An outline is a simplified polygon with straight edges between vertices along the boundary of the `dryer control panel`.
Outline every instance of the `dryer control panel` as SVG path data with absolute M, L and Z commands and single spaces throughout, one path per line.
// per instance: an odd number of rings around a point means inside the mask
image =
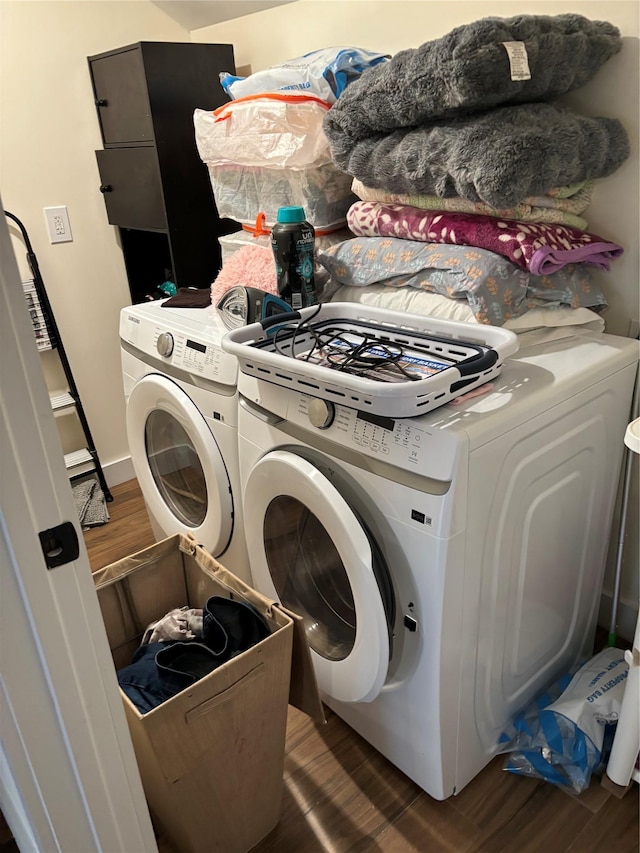
M 120 338 L 138 351 L 139 357 L 147 356 L 186 373 L 223 384 L 236 386 L 238 367 L 236 358 L 222 350 L 219 340 L 221 336 L 215 327 L 208 328 L 205 324 L 190 324 L 186 321 L 166 319 L 141 313 L 140 308 L 146 306 L 134 306 L 122 310 L 120 321 Z

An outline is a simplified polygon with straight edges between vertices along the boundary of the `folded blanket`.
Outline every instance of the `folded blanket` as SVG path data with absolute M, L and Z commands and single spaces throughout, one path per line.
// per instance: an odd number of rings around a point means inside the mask
M 457 28 L 441 38 L 394 55 L 390 60 L 367 70 L 343 92 L 324 119 L 325 132 L 331 144 L 339 149 L 370 136 L 466 113 L 488 109 L 497 105 L 529 102 L 552 98 L 581 86 L 590 80 L 607 60 L 621 49 L 622 43 L 619 30 L 610 23 L 590 20 L 574 13 L 555 16 L 523 15 L 505 19 L 490 17 Z M 524 73 L 518 73 L 512 66 L 507 46 L 515 42 L 521 46 L 508 49 L 523 58 Z
M 528 197 L 542 195 L 551 188 L 607 176 L 615 171 L 629 156 L 629 139 L 618 119 L 585 117 L 559 105 L 540 103 L 500 108 L 468 118 L 461 118 L 369 137 L 353 145 L 332 144 L 332 155 L 339 168 L 355 177 L 368 186 L 402 194 L 435 195 L 439 197 L 459 196 L 474 201 L 482 201 L 496 208 L 514 207 Z
M 604 295 L 592 279 L 589 268 L 582 265 L 569 265 L 550 276 L 535 276 L 498 254 L 473 247 L 411 241 L 390 237 L 358 237 L 325 249 L 318 254 L 318 260 L 330 274 L 333 281 L 343 286 L 365 288 L 383 284 L 391 289 L 409 287 L 423 290 L 465 303 L 472 311 L 477 322 L 499 326 L 535 307 L 562 305 L 600 310 L 607 305 Z
M 581 230 L 587 229 L 587 220 L 577 214 L 583 211 L 590 203 L 594 182 L 583 182 L 580 189 L 571 197 L 555 198 L 549 195 L 530 197 L 514 207 L 498 209 L 483 202 L 475 202 L 460 197 L 444 198 L 428 195 L 401 194 L 368 187 L 356 178 L 352 184 L 352 191 L 362 200 L 413 206 L 420 209 L 468 213 L 517 220 L 523 222 L 543 222 L 561 224 Z
M 374 284 L 367 287 L 355 287 L 338 284 L 329 302 L 347 302 L 453 321 L 469 323 L 479 322 L 467 302 L 461 299 L 454 299 L 416 287 L 390 287 L 383 284 Z M 526 302 L 538 303 L 516 317 L 505 320 L 504 327 L 519 334 L 522 348 L 525 334 L 527 340 L 549 340 L 570 335 L 580 334 L 579 330 L 600 333 L 604 331 L 604 319 L 594 310 L 587 308 L 574 308 L 533 299 Z
M 526 223 L 468 214 L 430 212 L 407 206 L 360 201 L 352 205 L 347 215 L 348 228 L 355 234 L 361 236 L 389 236 L 430 243 L 458 244 L 486 249 L 508 258 L 520 267 L 538 275 L 550 274 L 571 263 L 584 263 L 608 270 L 611 261 L 622 254 L 623 248 L 596 235 L 563 226 L 540 223 Z

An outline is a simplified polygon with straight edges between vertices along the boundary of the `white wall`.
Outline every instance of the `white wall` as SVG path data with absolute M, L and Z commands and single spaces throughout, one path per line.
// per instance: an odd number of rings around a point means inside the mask
M 607 20 L 619 27 L 624 41 L 622 52 L 611 59 L 588 85 L 560 99 L 583 114 L 617 117 L 623 122 L 631 140 L 631 156 L 615 174 L 599 182 L 587 213 L 590 230 L 623 245 L 625 253 L 608 271 L 595 274 L 611 305 L 605 315 L 608 333 L 628 335 L 630 318 L 639 318 L 639 156 L 639 3 L 635 0 L 620 3 L 612 0 L 574 2 L 559 0 L 521 2 L 436 0 L 301 0 L 293 4 L 191 32 L 192 41 L 233 43 L 237 67 L 248 65 L 253 72 L 315 49 L 332 45 L 351 45 L 392 54 L 442 36 L 455 27 L 488 16 L 510 17 L 519 14 L 556 14 L 574 12 L 595 20 Z M 638 572 L 639 556 L 638 527 L 638 467 L 636 463 L 624 552 L 619 629 L 620 636 L 633 637 L 639 594 Z M 609 555 L 600 620 L 603 626 L 609 626 L 610 595 L 613 588 L 617 538 L 616 521 Z
M 119 310 L 130 301 L 122 253 L 117 242 L 116 229 L 108 224 L 94 151 L 103 148 L 86 57 L 139 41 L 190 41 L 189 34 L 147 0 L 132 2 L 30 2 L 3 0 L 0 4 L 0 78 L 1 82 L 0 179 L 4 206 L 24 223 L 34 249 L 101 460 L 104 466 L 129 456 L 126 436 L 118 334 Z M 50 245 L 42 207 L 67 205 L 74 242 Z M 65 418 L 61 432 L 65 452 L 83 445 L 72 446 L 75 418 Z M 13 240 L 22 277 L 29 277 L 23 243 Z M 20 233 L 9 220 L 12 237 Z M 45 369 L 54 360 L 44 355 Z

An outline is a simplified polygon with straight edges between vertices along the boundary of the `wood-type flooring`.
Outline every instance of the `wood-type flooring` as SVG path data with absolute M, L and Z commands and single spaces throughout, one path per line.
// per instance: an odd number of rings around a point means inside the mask
M 278 826 L 253 849 L 253 853 L 408 853 L 413 850 L 422 853 L 639 853 L 638 784 L 634 784 L 621 800 L 605 791 L 596 778 L 581 796 L 572 796 L 542 781 L 515 776 L 502 771 L 503 757 L 498 756 L 456 796 L 442 802 L 432 799 L 330 711 L 326 726 L 317 726 L 297 710 L 289 709 L 282 811 Z M 85 539 L 93 571 L 154 542 L 138 483 L 134 479 L 113 489 L 114 501 L 109 504 L 110 522 L 85 533 Z M 164 838 L 157 839 L 161 853 L 175 853 Z

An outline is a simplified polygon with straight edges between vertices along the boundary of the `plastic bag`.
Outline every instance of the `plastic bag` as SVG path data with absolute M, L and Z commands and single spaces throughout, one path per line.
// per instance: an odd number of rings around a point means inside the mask
M 266 94 L 230 102 L 212 112 L 196 109 L 194 115 L 196 143 L 201 159 L 210 166 L 230 164 L 277 169 L 303 169 L 332 162 L 328 142 L 321 125 L 329 105 L 320 99 L 304 95 Z
M 258 231 L 255 227 L 253 230 L 241 230 L 228 235 L 223 235 L 218 238 L 221 250 L 222 267 L 235 252 L 249 245 L 257 245 L 271 250 L 270 230 L 268 229 Z M 353 235 L 347 228 L 332 231 L 327 234 L 316 231 L 315 244 L 315 251 L 316 259 L 314 265 L 314 275 L 315 285 L 319 298 L 323 295 L 325 287 L 329 279 L 329 272 L 317 260 L 317 253 L 338 243 L 351 239 Z
M 354 47 L 330 47 L 311 52 L 245 77 L 234 76 L 228 72 L 222 72 L 219 76 L 222 87 L 231 98 L 236 99 L 249 95 L 270 92 L 300 92 L 317 96 L 330 104 L 335 102 L 347 85 L 360 76 L 363 71 L 389 59 L 389 56 Z
M 580 668 L 573 676 L 565 675 L 514 720 L 510 729 L 501 735 L 497 753 L 510 753 L 503 769 L 513 773 L 543 779 L 578 794 L 588 787 L 592 773 L 600 767 L 612 738 L 612 727 L 618 720 L 628 669 L 622 650 L 609 648 L 598 654 Z
M 259 212 L 264 214 L 266 226 L 270 228 L 275 224 L 279 207 L 293 205 L 305 208 L 306 217 L 316 230 L 332 230 L 345 226 L 347 211 L 355 199 L 351 191 L 351 177 L 340 171 L 330 162 L 317 167 L 302 169 L 269 169 L 231 164 L 216 166 L 208 164 L 208 170 L 219 216 L 232 219 L 243 224 L 253 225 Z

